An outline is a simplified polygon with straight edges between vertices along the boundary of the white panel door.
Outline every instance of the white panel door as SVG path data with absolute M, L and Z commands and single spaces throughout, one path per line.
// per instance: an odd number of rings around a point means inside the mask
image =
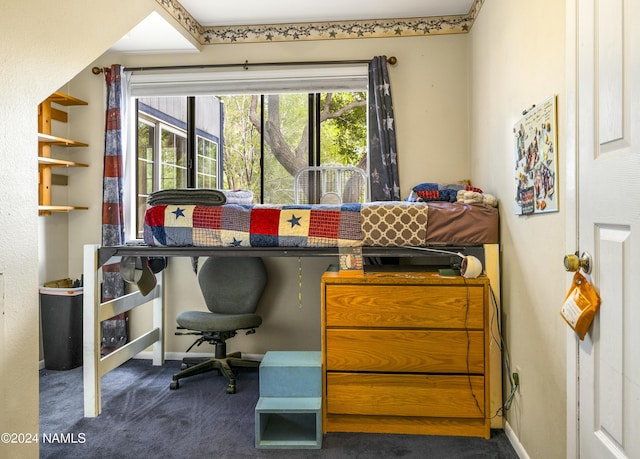
M 582 458 L 640 458 L 640 0 L 577 0 L 576 23 L 576 52 L 577 181 L 578 250 L 592 253 L 594 261 L 592 279 L 602 298 L 600 311 L 589 333 L 579 345 L 578 358 L 578 455 Z

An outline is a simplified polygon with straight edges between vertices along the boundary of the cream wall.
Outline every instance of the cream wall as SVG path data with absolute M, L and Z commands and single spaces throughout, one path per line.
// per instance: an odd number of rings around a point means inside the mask
M 0 207 L 0 358 L 0 432 L 38 433 L 38 319 L 39 249 L 37 203 L 37 104 L 75 75 L 155 8 L 155 1 L 133 2 L 114 0 L 108 3 L 94 1 L 89 8 L 85 0 L 69 0 L 62 2 L 24 0 L 20 2 L 4 2 L 0 19 L 0 28 L 3 38 L 0 42 L 0 193 L 2 200 Z M 0 443 L 0 458 L 38 458 L 38 443 L 20 445 Z M 124 16 L 117 13 L 125 6 L 128 12 Z
M 567 281 L 563 266 L 566 209 L 563 200 L 564 175 L 562 150 L 565 121 L 564 109 L 565 105 L 565 2 L 554 0 L 532 2 L 505 0 L 486 1 L 470 34 L 470 135 L 472 179 L 477 183 L 490 184 L 500 198 L 502 261 L 502 302 L 504 322 L 512 371 L 519 371 L 521 387 L 513 405 L 505 417 L 531 458 L 560 458 L 566 455 L 565 325 L 559 314 L 559 308 L 564 297 Z M 559 158 L 560 212 L 527 217 L 515 216 L 512 196 L 514 192 L 513 125 L 521 116 L 523 110 L 543 101 L 555 93 L 558 97 L 559 129 Z
M 245 62 L 271 62 L 305 60 L 335 60 L 368 59 L 376 55 L 396 56 L 399 62 L 390 68 L 398 139 L 400 177 L 403 196 L 407 197 L 411 186 L 423 181 L 452 181 L 469 177 L 467 118 L 468 108 L 467 35 L 286 43 L 215 45 L 205 46 L 201 53 L 158 55 L 104 55 L 79 73 L 64 89 L 90 102 L 90 106 L 73 109 L 83 114 L 73 126 L 76 136 L 92 145 L 102 145 L 104 129 L 104 77 L 91 74 L 91 66 L 103 67 L 116 63 L 126 66 L 181 65 Z M 240 334 L 229 342 L 229 349 L 261 354 L 269 350 L 305 350 L 320 349 L 320 276 L 334 258 L 302 258 L 302 307 L 298 302 L 299 284 L 299 263 L 297 258 L 271 258 L 266 260 L 271 280 L 259 310 L 265 320 L 256 335 L 247 336 Z M 69 194 L 90 207 L 88 211 L 74 212 L 69 215 L 69 270 L 72 274 L 82 271 L 82 244 L 100 242 L 101 154 L 98 148 L 90 148 L 89 154 L 82 157 L 91 163 L 89 168 L 72 171 Z M 167 271 L 166 350 L 171 353 L 184 352 L 194 337 L 174 337 L 176 313 L 186 308 L 205 308 L 189 258 L 173 258 Z M 133 337 L 139 334 L 150 321 L 139 314 L 133 314 L 130 322 Z M 195 349 L 201 352 L 211 352 L 209 345 Z

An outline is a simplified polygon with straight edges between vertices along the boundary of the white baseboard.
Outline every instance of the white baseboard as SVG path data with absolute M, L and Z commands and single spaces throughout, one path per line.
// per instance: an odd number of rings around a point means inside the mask
M 505 428 L 504 426 L 505 433 L 516 453 L 520 459 L 530 459 L 530 458 L 526 451 L 520 442 L 517 436 L 513 430 L 510 426 L 508 422 L 505 421 Z

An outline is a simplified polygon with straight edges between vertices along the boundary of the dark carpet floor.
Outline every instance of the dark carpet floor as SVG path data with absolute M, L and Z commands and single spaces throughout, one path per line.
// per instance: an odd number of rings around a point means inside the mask
M 502 429 L 493 431 L 491 439 L 437 436 L 330 433 L 324 437 L 321 449 L 255 449 L 255 404 L 259 397 L 259 382 L 257 369 L 241 369 L 238 374 L 236 395 L 226 394 L 226 381 L 216 371 L 182 380 L 179 390 L 169 391 L 170 376 L 179 370 L 180 361 L 168 361 L 163 367 L 154 367 L 149 360 L 132 360 L 102 377 L 102 414 L 94 418 L 83 418 L 82 367 L 67 371 L 40 370 L 40 431 L 54 442 L 40 442 L 40 457 L 45 458 L 282 458 L 480 458 L 512 459 L 517 457 Z

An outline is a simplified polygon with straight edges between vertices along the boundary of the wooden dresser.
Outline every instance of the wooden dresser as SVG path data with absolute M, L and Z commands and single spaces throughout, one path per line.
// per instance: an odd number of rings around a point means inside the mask
M 489 282 L 487 278 L 467 279 L 457 276 L 443 277 L 431 272 L 383 272 L 346 276 L 336 272 L 326 272 L 322 278 L 323 432 L 362 432 L 449 435 L 490 437 L 489 372 Z

